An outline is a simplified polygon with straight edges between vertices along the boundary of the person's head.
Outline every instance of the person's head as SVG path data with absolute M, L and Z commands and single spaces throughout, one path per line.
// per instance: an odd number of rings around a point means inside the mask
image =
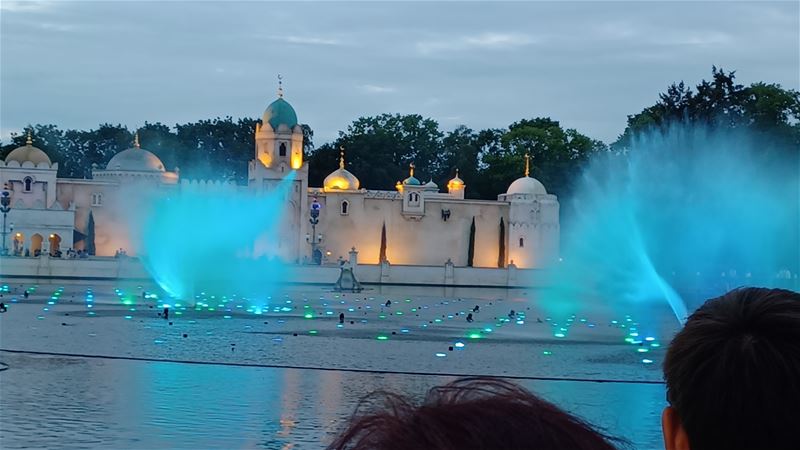
M 671 342 L 664 361 L 664 376 L 666 381 L 668 406 L 661 417 L 666 450 L 697 450 L 718 449 L 739 450 L 766 449 L 775 450 L 800 448 L 800 294 L 780 289 L 747 288 L 732 291 L 718 298 L 709 300 L 690 316 L 684 327 Z
M 347 428 L 327 449 L 332 450 L 408 450 L 533 449 L 610 450 L 615 448 L 610 442 L 616 440 L 599 433 L 586 423 L 514 384 L 497 379 L 485 378 L 465 378 L 430 390 L 421 405 L 416 405 L 402 396 L 386 393 L 377 393 L 367 398 L 374 400 L 376 396 L 383 401 L 379 410 L 360 415 L 357 411 Z

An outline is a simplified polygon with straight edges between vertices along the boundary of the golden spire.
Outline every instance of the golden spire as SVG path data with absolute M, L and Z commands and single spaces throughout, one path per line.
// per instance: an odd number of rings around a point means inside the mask
M 279 98 L 283 98 L 282 78 L 282 75 L 278 74 L 278 92 L 277 90 L 278 96 Z
M 525 154 L 525 177 L 529 177 L 530 170 L 529 169 L 530 158 L 530 154 Z
M 27 146 L 31 146 L 32 144 L 32 134 L 31 129 L 28 129 L 26 143 Z
M 414 177 L 414 172 L 415 166 L 413 162 L 409 164 L 410 172 L 410 177 Z
M 342 146 L 340 146 L 340 152 L 339 167 L 340 169 L 344 169 L 345 168 L 344 151 L 344 147 Z
M 136 149 L 140 148 L 139 136 L 138 131 L 135 133 L 134 146 Z

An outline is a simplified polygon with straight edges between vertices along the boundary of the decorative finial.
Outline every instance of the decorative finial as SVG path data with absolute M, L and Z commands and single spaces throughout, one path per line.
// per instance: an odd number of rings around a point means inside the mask
M 530 158 L 530 154 L 525 154 L 525 177 L 529 177 L 530 170 L 529 169 Z
M 340 146 L 340 152 L 339 167 L 340 169 L 344 169 L 345 168 L 345 164 L 344 155 L 345 154 L 344 147 L 342 146 Z
M 135 133 L 134 142 L 134 147 L 138 149 L 139 148 L 140 148 L 139 136 L 138 131 Z
M 277 90 L 278 96 L 279 98 L 283 98 L 282 78 L 282 75 L 278 74 L 278 92 Z
M 26 143 L 27 146 L 31 146 L 32 144 L 32 134 L 31 129 L 28 129 Z
M 410 170 L 410 176 L 413 177 L 414 175 L 415 164 L 412 161 L 409 166 Z
M 460 177 L 459 176 L 459 170 L 460 169 L 456 168 L 456 178 Z

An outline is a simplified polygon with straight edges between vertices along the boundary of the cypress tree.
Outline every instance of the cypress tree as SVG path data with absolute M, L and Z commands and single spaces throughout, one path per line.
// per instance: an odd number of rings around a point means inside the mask
M 90 211 L 87 227 L 87 233 L 86 244 L 85 249 L 89 255 L 96 255 L 95 238 L 95 223 L 91 209 Z
M 505 226 L 503 216 L 500 220 L 499 231 L 499 244 L 498 267 L 502 269 L 505 265 L 506 254 L 505 243 Z
M 474 262 L 474 257 L 475 235 L 476 228 L 475 225 L 475 219 L 473 215 L 471 226 L 470 229 L 467 266 L 472 267 Z
M 384 222 L 382 227 L 380 248 L 379 261 L 381 264 L 387 260 L 386 249 L 387 251 L 387 246 L 386 227 Z

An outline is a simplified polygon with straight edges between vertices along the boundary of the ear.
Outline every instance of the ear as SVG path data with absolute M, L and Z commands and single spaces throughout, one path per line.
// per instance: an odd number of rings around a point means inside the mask
M 690 450 L 689 439 L 678 415 L 676 410 L 669 406 L 664 409 L 662 416 L 662 431 L 666 450 Z

